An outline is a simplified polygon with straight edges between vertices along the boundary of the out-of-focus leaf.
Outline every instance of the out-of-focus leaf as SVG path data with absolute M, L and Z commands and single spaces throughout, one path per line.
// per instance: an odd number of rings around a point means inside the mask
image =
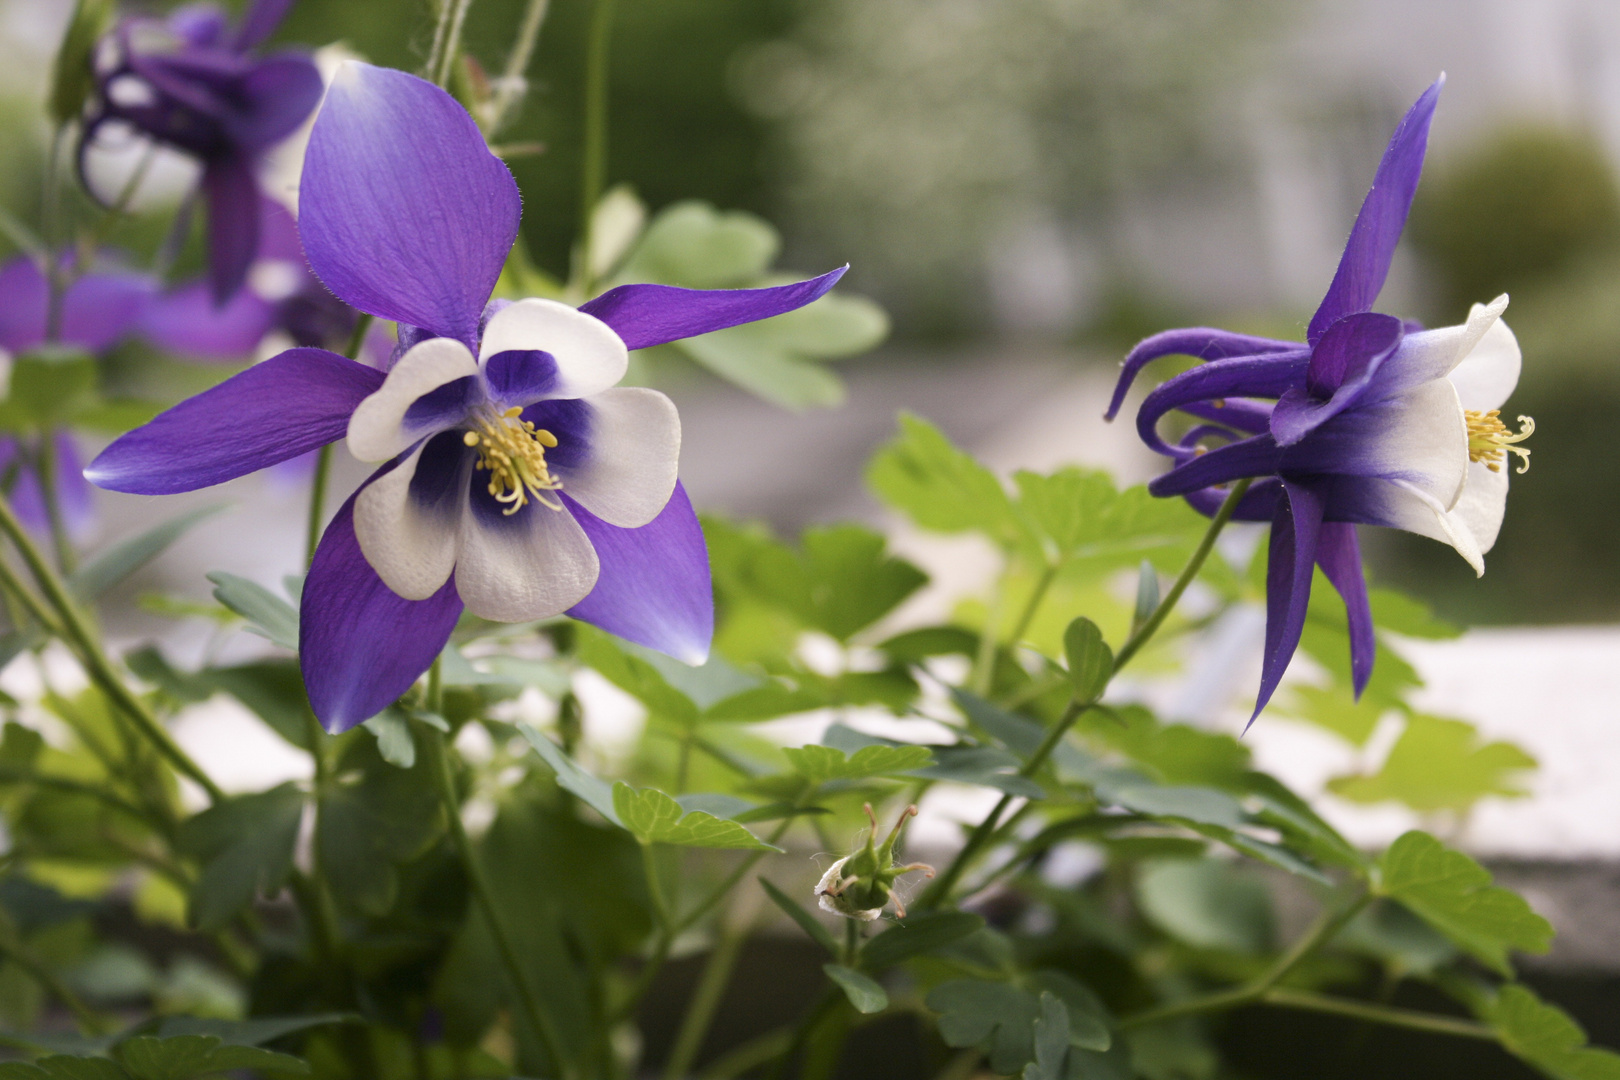
M 653 217 L 616 276 L 620 282 L 653 282 L 690 288 L 711 289 L 751 285 L 766 271 L 781 245 L 775 230 L 769 223 L 747 212 L 721 212 L 708 203 L 688 199 L 667 206 Z
M 644 844 L 664 843 L 685 846 L 780 851 L 780 849 L 761 841 L 737 822 L 719 818 L 703 811 L 687 811 L 672 797 L 653 788 L 636 789 L 621 781 L 613 786 L 613 803 L 618 819 L 628 831 Z
M 1200 860 L 1168 860 L 1145 863 L 1137 872 L 1136 901 L 1145 916 L 1169 935 L 1198 948 L 1253 954 L 1261 953 L 1272 947 L 1273 919 L 1269 893 L 1263 881 L 1224 862 L 1204 858 Z
M 1091 702 L 1100 698 L 1113 674 L 1113 652 L 1103 639 L 1101 631 L 1092 620 L 1082 616 L 1073 620 L 1064 634 L 1064 650 L 1071 682 L 1074 686 L 1076 701 Z
M 79 410 L 73 415 L 74 428 L 112 436 L 121 435 L 148 422 L 168 407 L 158 402 L 129 399 L 104 399 Z
M 1411 975 L 1428 976 L 1457 957 L 1459 951 L 1447 938 L 1404 906 L 1382 898 L 1366 907 L 1341 930 L 1334 940 L 1335 946 L 1368 954 L 1382 962 L 1396 978 Z
M 888 1007 L 888 995 L 881 985 L 867 975 L 841 965 L 828 963 L 823 965 L 823 969 L 830 979 L 839 986 L 852 1006 L 863 1015 L 880 1012 Z
M 243 1069 L 299 1074 L 310 1073 L 310 1065 L 298 1058 L 252 1046 L 226 1044 L 219 1037 L 210 1035 L 182 1035 L 170 1037 L 139 1036 L 118 1043 L 113 1054 L 135 1080 L 188 1080 Z
M 416 750 L 408 719 L 397 708 L 390 708 L 363 722 L 362 726 L 376 737 L 378 752 L 383 759 L 390 764 L 403 769 L 412 769 L 416 760 Z
M 398 865 L 421 853 L 438 834 L 443 822 L 434 786 L 423 774 L 384 763 L 371 739 L 350 741 L 336 772 L 338 781 L 323 791 L 318 808 L 317 853 L 333 895 L 342 906 L 364 914 L 381 915 L 390 910 L 398 889 Z
M 78 0 L 53 64 L 48 101 L 49 113 L 55 124 L 61 126 L 79 119 L 93 88 L 92 55 L 97 42 L 111 25 L 116 7 L 114 0 Z
M 682 724 L 691 725 L 699 719 L 699 709 L 691 698 L 671 684 L 654 664 L 647 659 L 628 650 L 610 635 L 582 626 L 578 628 L 578 654 L 580 659 L 617 686 L 638 699 L 653 713 Z
M 1429 834 L 1414 830 L 1400 837 L 1380 858 L 1379 892 L 1401 902 L 1481 962 L 1505 976 L 1512 975 L 1508 959 L 1509 950 L 1546 953 L 1554 933 L 1552 927 L 1517 894 L 1493 885 L 1491 875 L 1468 855 L 1449 849 Z
M 271 896 L 281 888 L 291 870 L 305 799 L 294 783 L 286 783 L 263 793 L 243 796 L 220 802 L 184 822 L 179 835 L 180 848 L 203 862 L 202 871 L 190 892 L 190 922 L 208 933 L 222 928 L 257 896 Z
M 1392 709 L 1389 702 L 1376 697 L 1356 698 L 1348 685 L 1336 684 L 1328 687 L 1298 685 L 1288 686 L 1286 695 L 1279 703 L 1280 711 L 1289 716 L 1315 724 L 1335 733 L 1357 747 L 1364 746 L 1382 717 Z
M 1011 984 L 973 979 L 957 979 L 938 985 L 927 995 L 926 1005 L 938 1014 L 939 1031 L 946 1045 L 956 1048 L 983 1047 L 991 1070 L 1000 1075 L 1016 1073 L 1034 1056 L 1033 1025 L 1041 1013 L 1038 998 Z
M 929 748 L 918 746 L 867 746 L 848 756 L 841 750 L 828 746 L 812 744 L 797 748 L 785 748 L 784 752 L 796 772 L 814 785 L 836 780 L 856 780 L 907 773 L 925 766 L 933 759 Z
M 289 603 L 257 583 L 225 572 L 216 571 L 208 574 L 207 578 L 215 585 L 214 596 L 221 604 L 245 618 L 252 624 L 250 628 L 277 645 L 296 651 L 298 647 L 298 612 Z
M 1157 572 L 1150 561 L 1143 559 L 1138 570 L 1138 584 L 1132 621 L 1132 632 L 1141 627 L 1158 607 L 1160 599 L 1159 581 Z
M 927 582 L 927 576 L 910 563 L 888 554 L 886 538 L 861 526 L 841 525 L 807 530 L 801 541 L 808 585 L 805 609 L 806 622 L 842 641 L 888 613 Z
M 1052 560 L 1060 562 L 1100 560 L 1123 567 L 1137 565 L 1145 553 L 1188 542 L 1199 519 L 1173 500 L 1155 499 L 1141 486 L 1120 491 L 1106 473 L 1069 467 L 1047 475 L 1022 470 L 1012 475 L 1018 491 L 1017 509 L 1044 543 L 1037 563 Z
M 548 738 L 527 724 L 517 724 L 518 730 L 553 771 L 558 785 L 579 798 L 613 824 L 623 826 L 616 809 L 612 786 L 583 769 Z
M 904 412 L 899 416 L 900 434 L 873 457 L 866 472 L 868 484 L 883 501 L 910 517 L 918 526 L 931 531 L 949 533 L 977 531 L 1008 547 L 1028 539 L 1028 533 L 999 479 L 970 456 L 954 446 L 935 426 L 916 416 Z
M 1541 1001 L 1529 988 L 1511 983 L 1503 988 L 1480 1014 L 1497 1032 L 1506 1048 L 1554 1080 L 1620 1080 L 1620 1054 L 1587 1045 L 1586 1032 L 1561 1009 Z
M 31 1063 L 13 1062 L 0 1063 L 0 1080 L 130 1080 L 130 1075 L 116 1063 L 107 1058 L 60 1055 L 49 1055 Z
M 895 922 L 891 928 L 868 941 L 861 951 L 862 966 L 874 971 L 881 971 L 909 959 L 949 945 L 983 928 L 985 924 L 983 917 L 973 913 L 949 911 L 935 911 L 917 914 Z
M 1332 779 L 1327 787 L 1342 798 L 1364 803 L 1398 801 L 1422 813 L 1443 810 L 1465 811 L 1485 796 L 1522 797 L 1527 793 L 1515 782 L 1536 765 L 1535 760 L 1517 746 L 1504 742 L 1483 743 L 1476 727 L 1466 722 L 1412 713 L 1403 732 L 1377 773 L 1365 776 L 1348 776 Z
M 192 510 L 118 544 L 88 562 L 69 578 L 69 584 L 76 597 L 85 601 L 92 601 L 120 582 L 166 549 L 194 526 L 224 509 L 227 504 L 217 503 Z
M 331 1012 L 315 1014 L 275 1017 L 261 1017 L 245 1020 L 229 1020 L 188 1016 L 172 1016 L 163 1018 L 155 1033 L 160 1037 L 195 1035 L 217 1037 L 224 1045 L 243 1046 L 258 1046 L 290 1034 L 314 1027 L 346 1022 L 354 1019 L 353 1014 Z
M 1389 631 L 1409 637 L 1437 640 L 1455 639 L 1461 635 L 1462 628 L 1436 616 L 1421 600 L 1393 590 L 1373 588 L 1369 592 L 1369 600 L 1375 624 L 1379 630 Z
M 0 429 L 12 431 L 35 431 L 61 425 L 96 403 L 99 377 L 95 360 L 80 349 L 58 347 L 39 349 L 16 358 L 12 366 L 8 396 L 0 402 Z

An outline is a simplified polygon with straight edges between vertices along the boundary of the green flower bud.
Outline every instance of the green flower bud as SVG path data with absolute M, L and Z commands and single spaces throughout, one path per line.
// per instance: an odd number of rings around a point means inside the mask
M 904 823 L 918 813 L 916 805 L 908 806 L 880 846 L 877 841 L 878 824 L 870 803 L 864 809 L 871 823 L 871 831 L 862 848 L 834 863 L 816 886 L 815 893 L 822 910 L 848 918 L 869 921 L 877 920 L 892 899 L 897 917 L 905 918 L 904 904 L 893 892 L 894 883 L 899 876 L 912 871 L 924 871 L 929 878 L 934 876 L 934 868 L 922 863 L 896 865 L 893 858 L 895 846 Z

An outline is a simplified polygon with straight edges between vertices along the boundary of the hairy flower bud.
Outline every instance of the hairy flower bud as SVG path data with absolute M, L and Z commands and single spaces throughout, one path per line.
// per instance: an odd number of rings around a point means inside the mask
M 908 806 L 880 846 L 877 841 L 878 824 L 870 803 L 863 807 L 871 823 L 870 832 L 862 848 L 834 863 L 816 886 L 815 893 L 822 910 L 845 917 L 865 921 L 875 921 L 892 899 L 898 917 L 905 918 L 904 904 L 893 892 L 894 883 L 901 874 L 923 870 L 930 879 L 935 872 L 931 866 L 921 863 L 896 865 L 893 858 L 895 846 L 904 823 L 918 813 L 916 805 Z

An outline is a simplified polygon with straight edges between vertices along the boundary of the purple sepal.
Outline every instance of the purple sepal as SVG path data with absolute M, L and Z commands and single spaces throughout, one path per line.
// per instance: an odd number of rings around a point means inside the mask
M 1165 382 L 1148 394 L 1137 415 L 1138 434 L 1151 449 L 1166 456 L 1177 457 L 1177 452 L 1162 440 L 1157 432 L 1157 421 L 1167 413 L 1195 402 L 1208 402 L 1235 397 L 1277 397 L 1301 381 L 1309 358 L 1307 350 L 1296 346 L 1293 351 L 1218 360 L 1192 369 Z
M 233 47 L 238 52 L 247 52 L 269 38 L 284 19 L 292 4 L 292 0 L 255 0 L 244 16 L 233 41 Z
M 1387 315 L 1365 312 L 1347 316 L 1326 329 L 1314 348 L 1303 387 L 1292 387 L 1282 394 L 1272 414 L 1270 430 L 1280 446 L 1292 445 L 1355 402 L 1381 365 L 1399 347 L 1405 332 L 1400 320 Z
M 131 273 L 89 273 L 72 282 L 63 297 L 59 340 L 99 354 L 112 346 L 131 329 L 156 288 L 151 278 Z M 40 267 L 28 256 L 16 256 L 0 268 L 0 348 L 16 354 L 43 344 L 46 335 L 48 286 Z
M 600 559 L 600 575 L 592 592 L 566 614 L 695 666 L 708 657 L 714 626 L 713 595 L 707 551 L 702 531 L 684 487 L 678 482 L 668 504 L 650 524 L 636 529 L 617 528 L 602 522 L 565 495 L 564 501 L 591 541 Z
M 698 290 L 653 284 L 621 285 L 582 305 L 579 309 L 603 321 L 617 333 L 629 350 L 642 349 L 772 317 L 808 305 L 829 291 L 848 269 L 847 265 L 818 277 L 787 285 L 756 289 Z
M 1282 489 L 1281 482 L 1274 478 L 1265 478 L 1255 482 L 1240 501 L 1232 517 L 1232 521 L 1253 522 L 1271 522 L 1275 516 L 1276 506 Z M 1188 504 L 1196 511 L 1206 517 L 1212 518 L 1218 511 L 1228 495 L 1227 491 L 1211 487 L 1188 493 L 1184 496 Z
M 1324 522 L 1321 528 L 1316 556 L 1317 563 L 1341 596 L 1347 611 L 1354 696 L 1359 699 L 1372 674 L 1376 653 L 1376 640 L 1356 525 L 1339 522 Z
M 239 151 L 258 152 L 267 149 L 294 133 L 320 103 L 324 86 L 319 70 L 311 58 L 300 52 L 286 52 L 265 59 L 253 65 L 242 78 L 235 92 L 238 107 L 223 118 L 231 142 Z
M 1326 296 L 1309 323 L 1307 340 L 1314 345 L 1332 324 L 1347 315 L 1370 310 L 1385 281 L 1421 175 L 1430 125 L 1444 79 L 1443 74 L 1415 103 L 1396 128 L 1350 234 L 1347 245 Z
M 1198 418 L 1215 422 L 1227 427 L 1249 434 L 1258 434 L 1270 431 L 1274 403 L 1236 398 L 1224 398 L 1213 401 L 1200 401 L 1190 402 L 1181 406 L 1181 411 Z
M 212 296 L 216 305 L 222 305 L 240 289 L 257 254 L 259 234 L 260 196 L 252 164 L 246 159 L 230 156 L 211 161 L 203 172 L 202 189 L 208 212 L 209 279 Z
M 385 585 L 362 554 L 354 532 L 353 507 L 358 492 L 344 503 L 321 538 L 302 592 L 299 635 L 300 665 L 312 708 L 324 729 L 336 735 L 378 714 L 405 693 L 432 664 L 448 641 L 463 608 L 452 578 L 432 597 L 418 602 L 401 598 Z
M 1234 333 L 1209 327 L 1192 327 L 1162 332 L 1145 339 L 1133 348 L 1122 363 L 1122 371 L 1104 419 L 1111 421 L 1116 417 L 1131 386 L 1143 367 L 1152 360 L 1171 355 L 1186 355 L 1209 361 L 1300 350 L 1298 343 Z
M 1323 500 L 1307 487 L 1285 481 L 1282 485 L 1284 497 L 1277 500 L 1271 534 L 1267 575 L 1267 618 L 1261 683 L 1256 706 L 1248 724 L 1252 724 L 1270 700 L 1299 643 L 1307 612 L 1318 543 L 1323 517 Z
M 1167 497 L 1185 494 L 1247 477 L 1257 477 L 1277 473 L 1279 452 L 1274 440 L 1268 435 L 1258 435 L 1192 456 L 1184 454 L 1185 462 L 1153 479 L 1148 486 L 1149 493 L 1157 497 Z
M 308 264 L 335 295 L 361 311 L 461 340 L 476 351 L 480 316 L 516 237 L 520 213 L 519 192 L 505 164 L 488 152 L 478 126 L 447 92 L 417 77 L 352 61 L 339 69 L 313 127 L 300 184 L 301 227 Z
M 145 425 L 118 438 L 85 469 L 85 477 L 98 487 L 136 494 L 174 494 L 218 484 L 299 455 L 343 438 L 353 409 L 383 384 L 383 372 L 321 349 L 304 348 L 285 351 L 168 410 Z
M 197 282 L 154 298 L 146 307 L 136 328 L 139 334 L 161 349 L 189 359 L 213 361 L 239 361 L 252 355 L 274 324 L 277 308 L 250 289 L 240 289 L 222 306 L 216 305 L 209 285 Z

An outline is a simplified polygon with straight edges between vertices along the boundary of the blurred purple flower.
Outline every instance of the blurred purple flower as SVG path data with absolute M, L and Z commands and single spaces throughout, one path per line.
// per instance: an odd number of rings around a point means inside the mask
M 339 70 L 312 132 L 300 188 L 301 229 L 309 265 L 336 296 L 359 310 L 399 323 L 400 356 L 387 373 L 315 347 L 288 350 L 179 405 L 116 441 L 86 471 L 98 486 L 146 495 L 188 491 L 228 480 L 348 436 L 351 453 L 383 465 L 341 508 L 321 540 L 302 595 L 300 659 L 312 706 L 328 730 L 342 731 L 374 715 L 404 693 L 441 652 L 464 607 L 487 618 L 520 622 L 566 613 L 692 663 L 706 657 L 713 628 L 712 595 L 703 533 L 676 476 L 680 426 L 672 404 L 654 391 L 616 387 L 631 351 L 768 317 L 807 305 L 831 288 L 843 270 L 795 284 L 752 290 L 690 290 L 658 285 L 622 285 L 576 309 L 548 300 L 488 301 L 518 231 L 521 201 L 515 183 L 464 110 L 444 91 L 411 75 L 351 62 Z
M 1200 327 L 1169 331 L 1144 340 L 1128 356 L 1108 414 L 1112 420 L 1140 367 L 1161 355 L 1189 354 L 1207 362 L 1158 386 L 1145 400 L 1136 422 L 1142 439 L 1177 464 L 1148 487 L 1157 496 L 1184 496 L 1205 514 L 1214 514 L 1234 480 L 1256 479 L 1236 510 L 1235 519 L 1272 522 L 1267 583 L 1267 624 L 1261 684 L 1254 716 L 1266 706 L 1301 639 L 1315 566 L 1320 567 L 1347 607 L 1354 689 L 1359 696 L 1371 674 L 1376 648 L 1356 525 L 1397 527 L 1449 543 L 1479 572 L 1500 528 L 1507 491 L 1506 454 L 1529 455 L 1518 444 L 1534 427 L 1512 434 L 1496 414 L 1518 381 L 1521 358 L 1516 340 L 1500 318 L 1508 297 L 1474 307 L 1465 325 L 1426 331 L 1370 310 L 1382 287 L 1418 184 L 1442 77 L 1421 96 L 1396 129 L 1354 226 L 1329 292 L 1309 324 L 1305 345 Z M 1167 444 L 1157 432 L 1158 419 L 1176 409 L 1203 420 L 1175 444 Z
M 313 60 L 301 53 L 283 52 L 258 60 L 249 53 L 276 29 L 292 0 L 255 0 L 233 33 L 222 10 L 208 3 L 181 6 L 164 19 L 135 16 L 125 18 L 99 43 L 94 67 L 98 92 L 87 111 L 78 150 L 82 175 L 87 153 L 105 128 L 123 126 L 195 158 L 202 167 L 201 188 L 209 216 L 208 244 L 210 293 L 215 304 L 223 304 L 238 292 L 259 248 L 259 184 L 256 174 L 263 152 L 298 129 L 320 102 L 322 81 Z

